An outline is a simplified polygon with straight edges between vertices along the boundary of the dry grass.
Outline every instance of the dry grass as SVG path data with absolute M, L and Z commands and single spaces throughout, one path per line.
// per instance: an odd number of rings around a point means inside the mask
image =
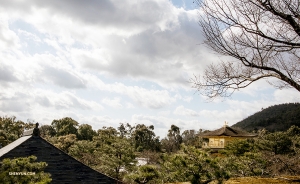
M 227 181 L 226 181 L 222 184 L 299 184 L 300 182 L 300 176 L 279 176 L 281 177 L 273 178 L 268 178 L 250 177 L 232 178 Z M 190 182 L 177 182 L 175 183 L 167 183 L 170 184 L 190 184 Z M 209 184 L 217 184 L 217 181 L 212 181 L 214 182 L 210 182 Z
M 233 178 L 223 183 L 226 184 L 299 184 L 300 182 L 300 176 L 281 176 L 283 177 L 272 178 L 268 178 L 250 177 L 237 178 Z

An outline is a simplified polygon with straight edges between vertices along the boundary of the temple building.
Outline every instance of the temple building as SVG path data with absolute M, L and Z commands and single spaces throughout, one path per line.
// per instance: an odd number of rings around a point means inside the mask
M 229 127 L 227 122 L 226 121 L 223 127 L 213 131 L 204 133 L 201 135 L 199 135 L 203 138 L 208 138 L 208 142 L 204 142 L 202 148 L 222 149 L 231 141 L 235 140 L 236 139 L 243 139 L 256 137 L 258 135 L 253 134 L 240 130 L 236 128 Z
M 95 170 L 80 162 L 66 153 L 56 147 L 41 137 L 39 133 L 38 124 L 37 124 L 35 129 L 27 131 L 23 133 L 22 137 L 4 147 L 0 149 L 0 161 L 6 158 L 12 159 L 18 157 L 27 157 L 33 155 L 37 157 L 37 162 L 45 162 L 49 165 L 45 168 L 44 172 L 50 173 L 52 179 L 51 183 L 57 183 L 72 184 L 83 183 L 90 184 L 88 183 L 111 184 L 121 184 L 122 182 L 110 177 Z

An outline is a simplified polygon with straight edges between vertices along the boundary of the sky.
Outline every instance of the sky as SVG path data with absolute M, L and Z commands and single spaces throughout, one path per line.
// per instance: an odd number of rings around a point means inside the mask
M 242 90 L 236 92 L 229 98 L 210 101 L 196 92 L 189 80 L 194 75 L 201 75 L 208 64 L 220 61 L 220 57 L 206 46 L 198 23 L 199 19 L 198 8 L 191 0 L 100 0 L 42 0 L 12 0 L 0 2 L 0 116 L 15 116 L 17 120 L 37 122 L 43 125 L 51 124 L 52 120 L 67 117 L 71 117 L 80 124 L 88 123 L 96 130 L 106 126 L 118 127 L 120 123 L 154 125 L 156 136 L 165 137 L 172 124 L 178 126 L 182 131 L 190 129 L 197 130 L 201 129 L 212 130 L 223 126 L 225 121 L 232 125 L 257 112 L 272 105 L 293 102 L 300 102 L 300 93 L 293 89 L 276 89 L 265 81 L 259 81 Z

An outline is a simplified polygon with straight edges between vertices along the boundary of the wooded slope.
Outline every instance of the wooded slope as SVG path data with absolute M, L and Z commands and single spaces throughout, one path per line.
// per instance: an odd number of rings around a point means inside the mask
M 234 127 L 238 127 L 243 129 L 249 131 L 257 130 L 265 128 L 267 130 L 272 132 L 277 131 L 284 131 L 286 130 L 293 125 L 300 127 L 300 103 L 290 103 L 286 104 L 283 104 L 271 106 L 256 113 L 237 123 L 232 126 Z

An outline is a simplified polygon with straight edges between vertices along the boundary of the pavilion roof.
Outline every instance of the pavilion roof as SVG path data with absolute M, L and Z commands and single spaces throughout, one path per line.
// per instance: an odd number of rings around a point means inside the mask
M 223 127 L 213 131 L 204 133 L 200 136 L 203 137 L 207 137 L 222 136 L 239 137 L 256 137 L 257 135 L 246 132 L 242 130 L 224 125 Z

